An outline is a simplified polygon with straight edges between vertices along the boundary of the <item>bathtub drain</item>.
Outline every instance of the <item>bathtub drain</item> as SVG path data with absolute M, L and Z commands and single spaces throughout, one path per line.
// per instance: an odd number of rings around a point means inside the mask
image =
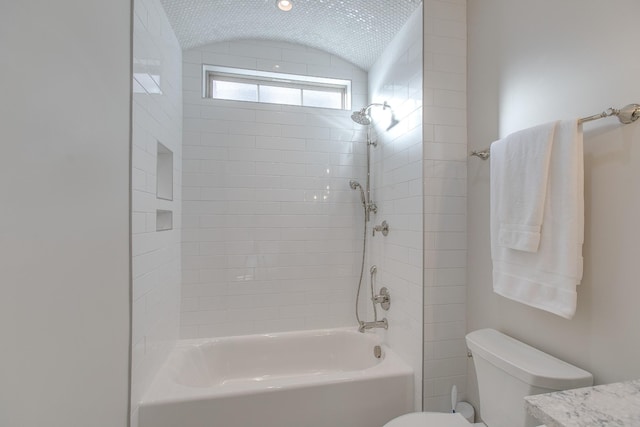
M 378 359 L 382 357 L 382 351 L 380 346 L 379 345 L 375 345 L 373 350 L 374 354 L 374 357 L 378 358 Z

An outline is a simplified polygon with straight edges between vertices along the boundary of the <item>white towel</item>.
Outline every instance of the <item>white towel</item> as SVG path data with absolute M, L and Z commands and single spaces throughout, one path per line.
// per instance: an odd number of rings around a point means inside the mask
M 491 149 L 492 161 L 496 178 L 500 182 L 497 212 L 499 220 L 499 244 L 508 248 L 530 252 L 538 251 L 546 195 L 551 151 L 557 121 L 516 132 L 492 144 Z
M 551 152 L 546 198 L 544 206 L 539 248 L 537 252 L 526 252 L 505 247 L 499 244 L 499 223 L 498 210 L 500 203 L 501 186 L 505 184 L 501 171 L 500 149 L 497 157 L 492 144 L 491 155 L 491 246 L 493 265 L 493 279 L 494 291 L 503 296 L 569 319 L 575 314 L 577 296 L 576 287 L 581 281 L 583 268 L 582 247 L 584 236 L 584 167 L 582 129 L 576 120 L 562 121 L 556 126 Z

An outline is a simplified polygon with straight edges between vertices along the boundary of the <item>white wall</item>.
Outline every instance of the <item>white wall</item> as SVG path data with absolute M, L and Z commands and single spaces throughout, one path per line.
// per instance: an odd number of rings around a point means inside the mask
M 0 150 L 0 379 L 0 425 L 16 427 L 82 427 L 87 426 L 126 427 L 128 415 L 130 253 L 129 249 L 130 67 L 130 1 L 42 1 L 2 2 L 0 6 Z
M 586 215 L 584 255 L 584 277 L 578 289 L 578 302 L 576 316 L 571 321 L 510 301 L 492 293 L 491 263 L 489 256 L 489 163 L 473 158 L 469 160 L 469 247 L 468 330 L 486 327 L 496 328 L 593 373 L 597 384 L 640 377 L 640 339 L 636 329 L 640 321 L 637 255 L 640 251 L 640 232 L 637 223 L 640 210 L 640 123 L 622 126 L 613 118 L 585 124 L 585 185 Z M 629 40 L 636 40 L 640 5 L 636 0 L 621 0 L 616 2 L 488 0 L 469 3 L 469 118 L 470 148 L 481 149 L 499 137 L 522 128 L 558 119 L 591 115 L 610 107 L 620 107 L 633 102 L 640 103 L 640 60 Z
M 180 252 L 182 143 L 182 52 L 159 0 L 135 0 L 134 5 L 133 93 L 132 213 L 133 322 L 132 341 L 132 425 L 136 426 L 138 403 L 179 335 L 181 262 Z M 159 199 L 156 194 L 157 176 L 157 148 L 158 142 L 173 152 L 173 200 Z M 171 211 L 173 215 L 173 230 L 156 231 L 156 213 L 158 209 Z
M 424 410 L 450 411 L 450 393 L 452 385 L 457 385 L 460 398 L 464 399 L 466 390 L 466 347 L 464 341 L 466 321 L 466 199 L 467 195 L 466 174 L 467 147 L 466 116 L 466 2 L 462 0 L 429 1 L 424 2 L 425 12 L 424 35 L 424 138 L 423 157 L 424 181 Z
M 382 311 L 378 305 L 378 318 L 386 317 L 390 325 L 387 331 L 377 330 L 391 346 L 414 369 L 415 407 L 418 411 L 422 405 L 422 303 L 423 299 L 422 224 L 422 67 L 422 6 L 418 8 L 369 71 L 369 90 L 371 102 L 382 103 L 387 101 L 392 108 L 399 123 L 387 132 L 391 117 L 390 110 L 384 111 L 377 107 L 372 110 L 375 127 L 374 137 L 379 145 L 372 149 L 372 199 L 378 206 L 378 213 L 371 216 L 370 227 L 385 220 L 390 224 L 390 234 L 385 237 L 379 233 L 369 241 L 368 272 L 371 265 L 377 265 L 376 292 L 385 285 L 391 293 L 392 303 L 389 311 Z M 362 301 L 369 310 L 367 321 L 374 318 L 368 297 Z M 369 288 L 365 280 L 364 292 L 369 296 Z
M 363 129 L 350 120 L 351 111 L 202 99 L 202 64 L 227 66 L 352 80 L 354 109 L 366 103 L 366 72 L 330 54 L 295 44 L 263 41 L 236 41 L 212 44 L 184 52 L 184 137 L 182 334 L 183 338 L 233 335 L 354 325 L 354 301 L 361 256 L 362 222 L 359 195 L 349 188 L 348 179 L 355 178 L 365 183 Z

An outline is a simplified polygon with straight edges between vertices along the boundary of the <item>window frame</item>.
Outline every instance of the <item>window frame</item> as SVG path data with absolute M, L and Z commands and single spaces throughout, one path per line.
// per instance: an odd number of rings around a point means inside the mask
M 300 89 L 300 104 L 277 104 L 300 106 L 310 108 L 323 108 L 339 110 L 351 110 L 351 80 L 309 76 L 244 69 L 203 64 L 202 71 L 202 98 L 228 100 L 228 98 L 213 98 L 212 81 L 224 81 L 240 83 L 257 84 L 258 101 L 233 100 L 231 101 L 268 103 L 260 100 L 260 86 L 265 86 Z M 321 107 L 304 105 L 304 89 L 341 94 L 341 108 Z

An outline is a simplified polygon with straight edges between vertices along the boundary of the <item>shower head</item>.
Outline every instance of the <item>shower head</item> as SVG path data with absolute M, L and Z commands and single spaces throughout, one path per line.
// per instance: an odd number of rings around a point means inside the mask
M 354 180 L 350 180 L 349 182 L 350 188 L 354 190 L 359 188 L 360 187 L 361 189 L 361 185 L 358 182 Z
M 362 109 L 362 110 L 355 112 L 351 115 L 351 119 L 355 122 L 361 125 L 366 126 L 371 124 L 371 120 L 367 113 L 367 109 Z

